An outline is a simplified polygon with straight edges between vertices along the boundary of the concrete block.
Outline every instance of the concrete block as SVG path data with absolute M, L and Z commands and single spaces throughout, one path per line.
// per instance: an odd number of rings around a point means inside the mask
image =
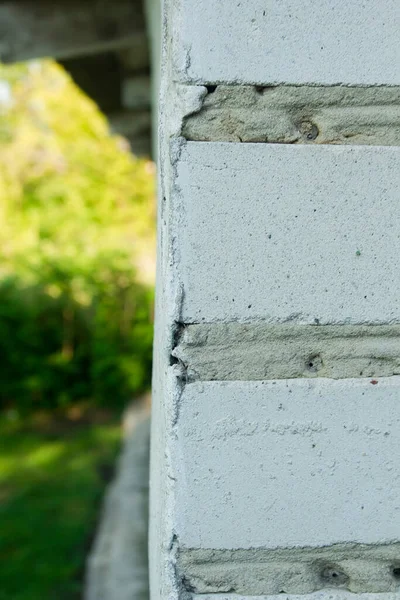
M 397 0 L 382 0 L 378 2 L 358 0 L 348 3 L 333 0 L 307 1 L 290 0 L 285 2 L 258 0 L 242 2 L 204 0 L 196 2 L 189 0 L 177 0 L 177 14 L 174 19 L 175 60 L 179 76 L 182 81 L 201 83 L 251 83 L 260 84 L 289 83 L 354 84 L 400 84 L 400 47 L 398 35 L 400 24 L 400 9 Z
M 341 587 L 359 592 L 380 592 L 395 591 L 399 584 L 397 572 L 400 565 L 400 477 L 397 460 L 400 437 L 400 377 L 392 377 L 376 380 L 288 380 L 257 382 L 197 382 L 184 386 L 178 420 L 175 462 L 176 494 L 176 532 L 179 542 L 179 569 L 193 591 L 201 593 L 232 591 L 251 594 L 276 593 L 308 593 L 324 587 Z
M 400 318 L 400 300 L 398 270 L 398 257 L 400 253 L 400 212 L 398 208 L 400 193 L 400 149 L 396 147 L 252 144 L 186 142 L 176 162 L 174 233 L 174 256 L 181 280 L 183 292 L 180 320 L 185 323 L 256 320 L 318 324 L 372 324 L 398 322 Z
M 261 382 L 200 382 L 187 385 L 183 392 L 177 433 L 180 458 L 177 472 L 178 534 L 182 546 L 194 548 L 269 548 L 314 547 L 345 543 L 382 544 L 400 540 L 399 472 L 397 459 L 400 442 L 400 377 L 381 378 L 374 385 L 369 379 L 329 380 L 285 380 Z
M 124 416 L 125 439 L 122 453 L 118 464 L 116 477 L 106 495 L 96 537 L 87 560 L 84 595 L 84 600 L 146 600 L 149 596 L 147 539 L 148 535 L 148 511 L 149 495 L 148 491 L 150 426 L 149 409 L 146 396 L 128 408 Z

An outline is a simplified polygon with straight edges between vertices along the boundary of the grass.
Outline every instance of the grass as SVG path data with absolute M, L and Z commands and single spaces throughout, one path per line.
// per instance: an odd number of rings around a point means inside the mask
M 90 538 L 95 528 L 102 495 L 119 447 L 120 430 L 117 419 L 103 414 L 88 418 L 78 409 L 76 413 L 54 417 L 40 415 L 28 420 L 13 420 L 0 415 L 0 600 L 73 600 L 81 597 L 83 569 Z

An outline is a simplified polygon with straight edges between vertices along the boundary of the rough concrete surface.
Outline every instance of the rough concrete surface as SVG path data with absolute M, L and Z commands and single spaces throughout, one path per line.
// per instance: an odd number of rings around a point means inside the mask
M 154 353 L 150 549 L 152 598 L 174 600 L 206 599 L 264 594 L 305 594 L 324 587 L 324 600 L 351 600 L 346 591 L 380 593 L 387 600 L 398 586 L 400 525 L 398 456 L 400 377 L 380 377 L 397 371 L 395 326 L 378 340 L 367 335 L 332 339 L 291 337 L 290 348 L 278 334 L 274 343 L 286 367 L 270 354 L 260 325 L 388 325 L 400 323 L 398 264 L 400 248 L 398 113 L 396 96 L 400 82 L 398 43 L 398 8 L 396 0 L 340 2 L 240 0 L 168 0 L 163 3 L 163 41 L 161 91 L 158 281 Z M 237 381 L 253 359 L 262 372 L 263 352 L 274 362 L 270 376 L 308 369 L 314 378 Z M 187 361 L 200 361 L 201 376 L 224 373 L 232 381 L 192 381 Z M 371 360 L 379 375 L 334 380 L 330 377 L 344 367 L 347 378 Z M 184 345 L 186 332 L 202 336 L 201 324 L 206 324 L 206 340 L 196 356 Z M 236 324 L 255 325 L 256 339 L 250 339 L 250 329 L 243 332 L 242 361 Z M 309 85 L 338 86 L 315 94 Z M 214 337 L 224 325 L 222 350 Z M 316 343 L 320 356 L 307 353 Z M 262 144 L 254 142 L 296 142 L 284 144 Z M 280 82 L 286 89 L 270 88 Z M 305 598 L 322 599 L 320 593 Z
M 176 11 L 173 22 L 174 56 L 178 77 L 183 81 L 198 83 L 269 83 L 372 84 L 400 84 L 400 56 L 398 38 L 400 23 L 400 9 L 397 0 L 383 0 L 375 1 L 354 0 L 350 3 L 333 0 L 306 1 L 254 0 L 248 1 L 214 0 L 175 0 Z
M 174 189 L 174 259 L 183 291 L 181 302 L 180 321 L 186 323 L 265 320 L 270 322 L 379 324 L 400 321 L 400 305 L 398 259 L 400 252 L 400 212 L 398 208 L 400 193 L 400 147 L 208 143 L 182 142 L 176 163 L 177 176 Z
M 260 549 L 238 550 L 215 550 L 183 549 L 178 558 L 178 571 L 182 574 L 187 588 L 198 594 L 229 592 L 254 596 L 262 594 L 307 594 L 320 589 L 342 589 L 357 593 L 385 593 L 399 590 L 399 578 L 395 573 L 399 563 L 400 543 L 382 546 L 342 545 L 313 549 L 307 548 L 283 550 L 279 549 L 273 551 Z
M 305 379 L 256 382 L 196 382 L 183 388 L 176 430 L 176 504 L 178 508 L 176 530 L 180 548 L 211 550 L 258 549 L 272 550 L 296 548 L 300 559 L 304 548 L 321 548 L 332 545 L 353 543 L 383 546 L 400 540 L 400 518 L 398 450 L 400 443 L 400 376 L 376 380 L 364 379 L 331 380 L 327 379 Z M 336 554 L 328 549 L 325 554 L 334 563 Z
M 347 378 L 364 377 L 383 377 L 400 374 L 400 325 L 370 326 L 340 326 L 272 325 L 260 323 L 245 324 L 237 323 L 217 323 L 213 324 L 193 324 L 183 328 L 179 341 L 172 354 L 184 366 L 184 377 L 187 382 L 198 380 L 258 380 L 309 377 Z
M 106 495 L 98 533 L 87 562 L 84 600 L 149 600 L 148 555 L 147 545 L 148 541 L 149 449 L 150 424 L 148 398 L 140 403 L 135 403 L 126 414 L 124 420 L 125 440 L 115 479 Z
M 400 87 L 358 87 L 336 86 L 331 87 L 311 86 L 271 86 L 267 87 L 247 86 L 232 86 L 220 85 L 216 89 L 212 88 L 205 98 L 202 109 L 186 118 L 181 134 L 188 140 L 207 141 L 338 144 L 400 145 Z

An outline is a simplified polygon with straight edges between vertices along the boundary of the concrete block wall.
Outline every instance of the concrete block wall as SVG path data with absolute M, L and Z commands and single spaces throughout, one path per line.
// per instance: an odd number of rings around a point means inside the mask
M 400 78 L 399 5 L 395 0 L 339 2 L 240 0 L 165 0 L 163 8 L 163 53 L 161 75 L 159 242 L 153 397 L 150 533 L 151 589 L 152 599 L 232 600 L 253 597 L 275 600 L 283 594 L 290 600 L 348 600 L 356 595 L 366 600 L 400 600 L 400 338 Z

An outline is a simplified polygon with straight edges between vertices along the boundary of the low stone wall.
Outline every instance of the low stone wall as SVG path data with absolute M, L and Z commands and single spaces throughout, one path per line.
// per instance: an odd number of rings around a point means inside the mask
M 124 416 L 125 438 L 115 478 L 105 498 L 99 529 L 87 564 L 84 600 L 147 600 L 149 596 L 148 583 L 148 556 L 147 539 L 148 525 L 149 425 L 149 400 L 145 397 L 141 402 L 133 404 Z

